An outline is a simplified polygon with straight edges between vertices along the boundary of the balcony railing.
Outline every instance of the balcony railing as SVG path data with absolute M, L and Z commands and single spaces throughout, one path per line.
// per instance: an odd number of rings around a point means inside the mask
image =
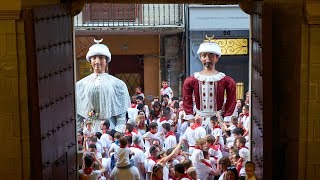
M 74 17 L 74 25 L 76 29 L 90 28 L 101 27 L 180 27 L 184 26 L 184 13 L 183 15 L 184 8 L 184 4 L 126 4 L 93 3 L 89 4 L 85 4 L 84 8 L 81 13 Z

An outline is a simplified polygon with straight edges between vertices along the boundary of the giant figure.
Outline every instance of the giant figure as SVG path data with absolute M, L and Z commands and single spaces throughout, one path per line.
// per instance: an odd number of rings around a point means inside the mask
M 87 51 L 86 60 L 92 65 L 93 73 L 82 79 L 76 83 L 76 92 L 77 114 L 84 118 L 88 118 L 88 112 L 94 110 L 99 116 L 100 121 L 96 120 L 94 127 L 96 131 L 100 131 L 100 123 L 101 119 L 109 119 L 110 123 L 110 128 L 114 129 L 121 132 L 124 128 L 126 120 L 126 112 L 130 106 L 130 98 L 126 84 L 121 80 L 109 74 L 108 73 L 108 64 L 111 60 L 111 54 L 108 47 L 105 45 L 99 43 L 103 40 L 95 40 L 95 44 L 90 47 L 88 53 Z

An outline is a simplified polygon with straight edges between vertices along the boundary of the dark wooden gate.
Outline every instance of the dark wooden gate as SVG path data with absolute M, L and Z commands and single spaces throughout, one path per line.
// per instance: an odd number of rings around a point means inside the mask
M 59 5 L 49 5 L 24 11 L 26 43 L 27 52 L 28 80 L 28 84 L 30 132 L 31 179 L 76 179 L 77 164 L 76 159 L 76 140 L 75 103 L 74 92 L 75 94 L 74 77 L 73 38 L 73 33 L 72 18 L 69 14 L 67 6 Z
M 256 172 L 259 179 L 272 179 L 272 43 L 272 21 L 271 23 L 272 16 L 271 7 L 267 4 L 260 1 L 255 1 L 251 7 L 251 28 L 252 32 L 251 36 L 252 40 L 251 42 L 252 52 L 252 67 L 251 81 L 252 83 L 251 92 L 252 122 L 252 159 L 256 164 Z

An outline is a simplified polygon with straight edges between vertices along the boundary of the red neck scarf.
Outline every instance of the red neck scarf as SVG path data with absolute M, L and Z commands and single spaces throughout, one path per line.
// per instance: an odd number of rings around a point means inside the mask
M 170 86 L 164 86 L 162 87 L 163 89 L 164 90 Z
M 131 108 L 136 108 L 137 104 L 133 103 L 131 104 Z
M 160 178 L 158 177 L 154 174 L 152 177 L 153 177 L 157 180 L 163 180 L 163 177 Z
M 120 148 L 125 148 L 127 146 L 124 145 L 120 145 Z
M 86 168 L 83 170 L 85 174 L 89 175 L 89 173 L 90 175 L 93 170 L 93 168 L 91 167 L 87 168 Z
M 134 147 L 142 150 L 143 152 L 143 148 L 140 146 L 135 144 L 132 146 L 130 147 Z
M 194 130 L 199 127 L 201 126 L 201 124 L 195 123 L 191 126 L 190 126 L 192 130 Z
M 215 125 L 214 128 L 222 128 L 218 125 Z
M 170 135 L 175 136 L 174 132 L 170 131 L 166 134 L 165 138 L 166 137 L 167 139 Z
M 201 149 L 200 147 L 196 145 L 195 148 L 196 149 L 202 150 Z
M 169 120 L 165 117 L 161 117 L 160 119 L 160 123 L 161 122 Z
M 125 131 L 124 136 L 132 136 L 131 132 L 126 132 Z
M 218 151 L 218 147 L 217 146 L 212 144 L 213 145 L 209 145 L 209 150 L 210 148 L 216 151 L 217 149 Z
M 154 161 L 155 162 L 157 162 L 157 159 L 155 157 L 151 156 L 147 159 L 150 159 Z
M 202 163 L 211 168 L 212 168 L 212 165 L 206 161 L 204 161 L 206 160 L 202 161 Z

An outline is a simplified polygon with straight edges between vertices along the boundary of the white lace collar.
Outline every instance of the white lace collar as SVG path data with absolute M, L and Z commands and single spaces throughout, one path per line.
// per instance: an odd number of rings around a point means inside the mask
M 194 77 L 198 80 L 200 81 L 211 82 L 219 81 L 220 80 L 226 76 L 224 73 L 220 72 L 218 74 L 212 75 L 202 75 L 198 72 L 196 72 L 195 74 L 194 72 Z

